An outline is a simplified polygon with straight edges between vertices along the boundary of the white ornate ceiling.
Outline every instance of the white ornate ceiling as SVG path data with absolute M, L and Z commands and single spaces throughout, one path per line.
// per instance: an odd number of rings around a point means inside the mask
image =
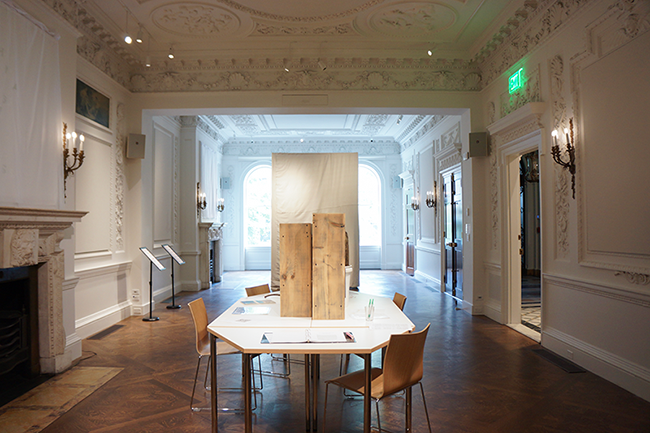
M 141 25 L 145 35 L 143 44 L 134 43 L 126 49 L 138 61 L 143 63 L 147 54 L 155 61 L 164 61 L 172 44 L 178 60 L 210 62 L 227 58 L 247 60 L 287 58 L 322 58 L 332 63 L 336 57 L 384 58 L 389 57 L 420 59 L 428 59 L 427 50 L 433 50 L 436 57 L 452 59 L 470 59 L 495 31 L 490 26 L 500 18 L 508 18 L 524 1 L 494 0 L 272 0 L 199 0 L 195 1 L 153 0 L 85 0 L 84 7 L 119 40 L 123 40 L 128 20 L 128 31 L 134 38 Z

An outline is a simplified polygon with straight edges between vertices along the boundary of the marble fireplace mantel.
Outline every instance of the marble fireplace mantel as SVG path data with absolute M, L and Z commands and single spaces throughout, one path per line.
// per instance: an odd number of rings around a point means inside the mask
M 66 336 L 63 324 L 63 310 L 62 293 L 64 277 L 64 254 L 59 244 L 64 237 L 64 231 L 75 222 L 79 222 L 87 212 L 60 210 L 0 207 L 0 269 L 38 265 L 38 307 L 40 364 L 42 373 L 58 373 L 68 368 L 72 360 L 66 358 L 64 353 Z
M 199 275 L 201 282 L 201 289 L 205 289 L 210 287 L 211 283 L 220 281 L 222 272 L 221 245 L 221 241 L 223 237 L 223 228 L 226 223 L 222 222 L 218 223 L 207 222 L 198 224 L 199 230 L 199 249 L 201 255 L 199 265 Z M 210 249 L 213 242 L 217 245 L 213 252 L 215 261 L 214 265 L 217 270 L 213 276 L 210 275 Z

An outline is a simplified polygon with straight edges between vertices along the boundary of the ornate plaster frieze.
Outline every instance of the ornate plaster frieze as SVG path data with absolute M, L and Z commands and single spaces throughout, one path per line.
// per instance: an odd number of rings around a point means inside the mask
M 217 117 L 213 115 L 203 115 L 205 116 L 201 116 L 206 119 L 217 129 L 225 129 L 225 127 Z
M 265 36 L 277 36 L 294 35 L 299 36 L 322 35 L 335 36 L 356 34 L 356 32 L 350 23 L 345 23 L 336 25 L 320 26 L 315 27 L 283 25 L 275 25 L 263 23 L 256 23 L 253 33 L 254 35 Z
M 614 7 L 620 11 L 620 15 L 619 19 L 622 23 L 621 32 L 629 38 L 633 38 L 650 29 L 650 6 L 647 1 L 619 0 Z
M 507 92 L 502 94 L 500 100 L 500 114 L 502 118 L 531 102 L 539 102 L 541 99 L 541 95 L 539 75 L 539 67 L 537 67 L 524 77 L 524 85 L 518 90 L 512 93 Z
M 407 127 L 397 139 L 398 142 L 402 143 L 405 138 L 410 135 L 419 124 L 425 119 L 425 115 L 417 115 L 411 122 Z
M 126 133 L 125 112 L 125 108 L 124 104 L 120 102 L 117 106 L 117 118 L 114 151 L 115 166 L 114 201 L 115 204 L 113 213 L 115 229 L 114 238 L 114 250 L 119 251 L 124 251 L 124 226 L 125 178 L 125 163 L 124 159 L 127 137 Z
M 357 5 L 341 12 L 333 13 L 327 13 L 317 16 L 301 16 L 298 11 L 293 15 L 289 15 L 278 12 L 273 12 L 272 4 L 267 10 L 254 9 L 239 2 L 234 0 L 215 0 L 226 6 L 230 9 L 247 13 L 255 17 L 259 17 L 267 20 L 283 22 L 319 22 L 337 20 L 351 16 L 355 16 L 361 12 L 382 3 L 385 0 L 371 0 L 361 3 L 358 1 L 350 2 Z
M 210 123 L 204 120 L 203 116 L 197 116 L 197 128 L 201 130 L 207 134 L 212 138 L 219 143 L 221 143 L 224 141 L 223 139 Z
M 461 143 L 460 132 L 460 121 L 442 135 L 441 136 L 441 144 L 442 148 L 446 148 L 447 146 L 456 145 Z
M 556 251 L 557 258 L 565 259 L 568 255 L 570 246 L 568 233 L 570 220 L 569 218 L 570 210 L 570 206 L 568 198 L 571 190 L 568 178 L 567 171 L 562 168 L 556 166 L 555 171 L 555 211 Z
M 403 150 L 407 149 L 417 142 L 420 138 L 433 129 L 444 120 L 447 116 L 439 115 L 434 115 L 411 136 L 406 142 L 402 143 Z M 419 116 L 416 119 L 417 123 L 414 121 L 409 127 L 410 129 L 413 125 L 413 128 L 418 125 L 420 121 Z M 406 130 L 402 135 L 407 134 Z M 407 132 L 410 133 L 410 130 Z
M 491 244 L 492 250 L 497 250 L 499 235 L 499 199 L 498 176 L 497 144 L 498 139 L 496 137 L 489 142 L 490 149 L 489 153 L 490 163 L 489 173 L 490 189 L 490 211 L 491 233 Z
M 650 275 L 646 274 L 637 273 L 631 272 L 617 271 L 613 274 L 616 276 L 624 276 L 627 281 L 632 284 L 643 285 L 650 285 Z
M 232 71 L 232 65 L 214 66 L 189 70 L 172 66 L 164 70 L 160 68 L 153 68 L 135 73 L 131 76 L 129 87 L 133 92 L 196 91 L 294 90 L 421 90 L 477 91 L 481 82 L 480 74 L 471 70 L 441 70 L 411 67 L 401 67 L 385 65 L 353 65 L 350 58 L 350 63 L 329 67 L 326 74 L 315 67 L 300 65 L 296 69 L 290 66 L 290 72 L 285 71 L 278 65 L 268 65 L 264 68 Z
M 179 119 L 181 127 L 197 127 L 199 122 L 199 117 L 197 116 L 179 116 Z
M 563 259 L 567 257 L 569 252 L 569 235 L 568 237 L 570 218 L 569 220 L 570 204 L 568 198 L 570 192 L 566 170 L 555 166 L 555 205 L 556 256 Z M 553 129 L 563 130 L 567 126 L 566 103 L 564 96 L 564 65 L 562 56 L 557 55 L 549 61 L 550 92 L 551 94 L 551 107 L 553 119 Z
M 475 57 L 476 61 L 480 63 L 484 84 L 486 85 L 505 72 L 519 60 L 524 57 L 535 48 L 543 44 L 554 35 L 584 6 L 589 3 L 589 0 L 547 0 L 543 1 L 525 0 L 524 5 L 494 36 Z
M 151 13 L 151 18 L 154 24 L 161 29 L 174 34 L 182 36 L 187 36 L 196 38 L 217 37 L 234 33 L 240 28 L 241 23 L 237 15 L 227 10 L 220 7 L 201 3 L 188 2 L 186 3 L 174 3 L 161 6 L 155 9 Z
M 254 144 L 247 140 L 231 140 L 223 146 L 223 154 L 231 156 L 269 156 L 273 153 L 320 153 L 355 152 L 362 156 L 393 155 L 399 155 L 400 151 L 399 145 L 394 141 L 373 140 L 373 142 L 369 142 L 365 140 L 319 140 L 317 139 L 301 141 L 297 139 L 289 140 L 275 140 L 267 141 L 255 140 Z
M 83 3 L 72 0 L 40 0 L 51 8 L 65 20 L 77 29 L 82 35 L 77 41 L 77 53 L 121 85 L 128 87 L 128 84 L 132 66 L 137 63 L 136 59 L 123 47 L 124 43 L 112 36 L 111 32 L 100 23 L 88 12 Z
M 462 157 L 457 147 L 452 144 L 448 153 L 448 155 L 438 160 L 438 165 L 439 171 L 443 171 L 462 163 Z

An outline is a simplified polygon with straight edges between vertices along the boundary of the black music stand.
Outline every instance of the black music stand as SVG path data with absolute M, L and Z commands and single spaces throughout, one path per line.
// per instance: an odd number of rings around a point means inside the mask
M 153 264 L 161 271 L 166 269 L 155 256 L 145 247 L 140 247 L 140 249 L 150 261 L 150 277 L 149 281 L 150 295 L 150 313 L 148 318 L 146 317 L 141 320 L 146 321 L 158 321 L 159 317 L 152 316 L 153 302 L 153 295 L 152 276 Z
M 169 305 L 165 308 L 170 309 L 180 309 L 182 305 L 175 305 L 175 297 L 174 274 L 174 261 L 180 265 L 186 264 L 185 262 L 175 251 L 171 246 L 167 244 L 163 244 L 162 246 L 168 254 L 172 257 L 171 266 L 171 274 L 172 296 L 172 305 Z

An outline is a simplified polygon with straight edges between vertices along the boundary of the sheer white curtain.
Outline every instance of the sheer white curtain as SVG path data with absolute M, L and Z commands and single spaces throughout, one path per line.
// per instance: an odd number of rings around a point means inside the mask
M 279 262 L 279 223 L 312 223 L 314 213 L 345 213 L 346 228 L 349 238 L 349 257 L 352 268 L 351 287 L 357 287 L 359 283 L 359 254 L 358 185 L 358 153 L 289 154 L 272 154 L 272 265 L 271 282 L 274 287 L 280 287 Z
M 217 152 L 212 146 L 202 143 L 201 146 L 201 189 L 206 195 L 206 199 L 207 205 L 206 209 L 201 212 L 202 220 L 207 221 L 217 221 L 219 213 L 216 208 L 219 195 L 220 182 L 219 171 L 219 156 Z
M 62 208 L 62 147 L 61 98 L 58 50 L 58 41 L 42 25 L 15 8 L 10 2 L 0 1 L 0 206 L 51 208 Z

